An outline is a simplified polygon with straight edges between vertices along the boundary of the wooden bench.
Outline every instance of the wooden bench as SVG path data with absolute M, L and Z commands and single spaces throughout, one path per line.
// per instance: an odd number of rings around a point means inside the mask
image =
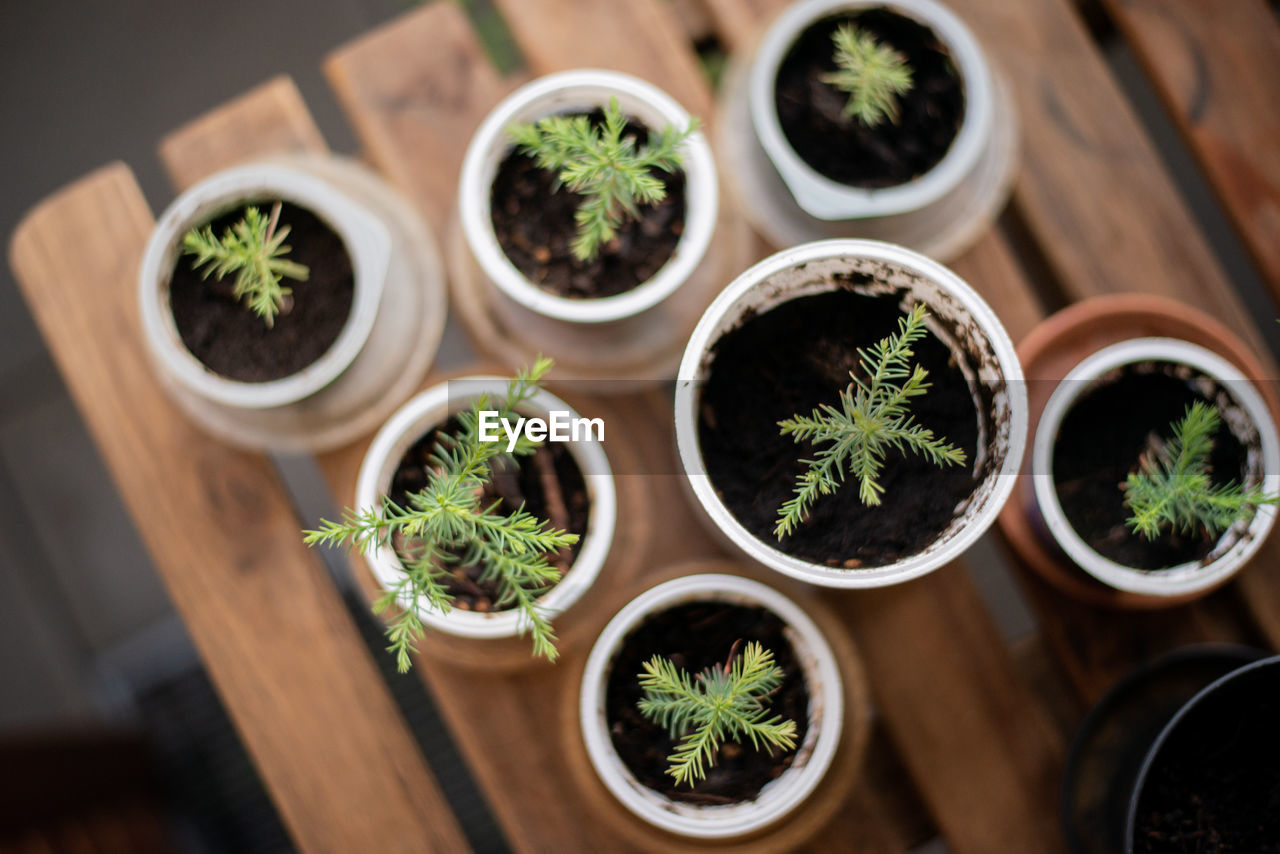
M 293 837 L 303 850 L 463 850 L 467 841 L 408 731 L 318 556 L 301 545 L 298 520 L 268 459 L 226 448 L 198 434 L 164 397 L 143 357 L 134 294 L 136 266 L 153 219 L 128 167 L 117 162 L 85 177 L 38 205 L 12 238 L 11 261 L 35 317 L 173 598 Z M 1035 635 L 1009 646 L 967 572 L 957 564 L 897 589 L 822 596 L 861 650 L 877 715 L 865 761 L 851 789 L 820 797 L 797 818 L 746 847 L 820 850 L 834 838 L 853 851 L 902 851 L 939 833 L 955 852 L 1063 850 L 1056 797 L 1067 738 L 1088 704 L 1132 666 L 1187 641 L 1225 639 L 1280 645 L 1280 544 L 1274 544 L 1236 582 L 1202 602 L 1162 612 L 1117 615 L 1068 600 L 1025 571 L 1017 574 L 1038 621 Z M 1141 291 L 1170 295 L 1217 316 L 1265 352 L 1261 338 L 1070 0 L 950 0 L 1013 81 L 1023 130 L 1021 172 L 1007 216 L 953 267 L 990 300 L 1016 340 L 1053 308 L 1096 294 Z M 743 47 L 783 0 L 495 0 L 526 62 L 514 75 L 495 71 L 460 8 L 442 1 L 423 6 L 333 52 L 324 69 L 360 141 L 363 157 L 414 201 L 441 237 L 448 225 L 462 152 L 477 122 L 502 95 L 527 77 L 580 65 L 615 68 L 648 78 L 704 118 L 712 116 L 712 93 L 693 52 L 694 40 Z M 670 846 L 615 804 L 584 767 L 571 702 L 591 639 L 624 598 L 679 561 L 719 561 L 725 557 L 696 524 L 676 475 L 619 479 L 624 519 L 611 586 L 565 620 L 566 655 L 557 667 L 500 665 L 478 673 L 438 656 L 438 638 L 427 642 L 416 666 L 512 847 L 530 851 Z M 1194 0 L 1105 0 L 1161 91 L 1272 288 L 1280 295 L 1280 140 L 1273 108 L 1280 100 L 1280 28 L 1264 0 L 1237 0 L 1211 12 Z M 233 163 L 278 151 L 326 151 L 326 144 L 291 80 L 278 77 L 167 136 L 159 148 L 176 190 Z M 573 401 L 582 412 L 598 407 L 632 428 L 607 449 L 653 471 L 671 471 L 670 398 L 658 391 L 604 400 Z M 350 504 L 364 440 L 319 459 L 338 503 Z M 357 562 L 352 569 L 366 590 L 371 582 Z

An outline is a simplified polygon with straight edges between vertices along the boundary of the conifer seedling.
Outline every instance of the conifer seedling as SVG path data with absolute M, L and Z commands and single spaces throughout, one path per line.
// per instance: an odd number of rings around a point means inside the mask
M 401 673 L 411 667 L 411 654 L 426 630 L 417 610 L 421 605 L 447 614 L 454 601 L 445 583 L 453 566 L 481 566 L 480 584 L 495 583 L 498 590 L 495 608 L 517 608 L 532 639 L 533 653 L 554 662 L 558 655 L 554 630 L 536 600 L 560 580 L 562 574 L 549 561 L 547 556 L 577 543 L 578 535 L 553 528 L 521 507 L 508 515 L 497 512 L 498 502 L 482 504 L 482 491 L 498 466 L 517 465 L 516 458 L 532 455 L 541 445 L 521 434 L 510 455 L 505 451 L 506 441 L 481 442 L 478 427 L 480 410 L 496 410 L 499 418 L 515 419 L 514 412 L 538 391 L 540 379 L 551 369 L 553 361 L 540 357 L 531 369 L 521 370 L 509 384 L 503 405 L 494 408 L 483 394 L 457 416 L 461 429 L 451 438 L 442 438 L 433 449 L 427 486 L 408 497 L 403 506 L 385 497 L 380 508 L 345 509 L 340 522 L 321 520 L 319 529 L 304 532 L 307 545 L 343 546 L 365 550 L 375 546 L 396 548 L 405 572 L 373 605 L 377 613 L 401 609 L 388 625 L 389 651 L 395 655 Z
M 803 461 L 807 467 L 797 480 L 794 495 L 780 507 L 774 533 L 780 541 L 806 519 L 814 502 L 821 496 L 833 494 L 850 474 L 859 481 L 861 503 L 871 506 L 880 504 L 884 490 L 878 480 L 889 450 L 918 453 L 940 467 L 966 463 L 966 453 L 915 422 L 910 412 L 910 402 L 928 392 L 927 370 L 911 364 L 914 343 L 925 335 L 927 312 L 923 304 L 917 304 L 908 316 L 899 319 L 899 332 L 884 338 L 869 350 L 858 348 L 860 368 L 866 379 L 851 371 L 851 383 L 840 393 L 839 406 L 824 404 L 807 416 L 796 415 L 779 423 L 781 435 L 822 447 L 812 459 Z
M 684 130 L 668 125 L 650 137 L 646 145 L 638 151 L 633 137 L 623 135 L 628 121 L 614 96 L 605 108 L 603 124 L 594 125 L 586 115 L 544 117 L 535 123 L 511 126 L 508 131 L 522 152 L 534 158 L 541 168 L 556 171 L 559 182 L 584 198 L 574 214 L 578 230 L 570 248 L 576 258 L 585 262 L 594 259 L 626 220 L 639 218 L 641 205 L 654 205 L 666 198 L 666 186 L 653 170 L 674 173 L 683 163 L 678 149 L 697 128 L 696 118 Z
M 309 276 L 309 267 L 285 258 L 291 248 L 283 243 L 290 231 L 290 226 L 278 227 L 282 203 L 277 200 L 266 218 L 256 206 L 247 207 L 242 218 L 227 229 L 220 239 L 215 236 L 211 225 L 188 231 L 183 238 L 183 254 L 196 255 L 191 267 L 196 270 L 206 265 L 203 275 L 206 280 L 211 274 L 220 277 L 236 272 L 233 296 L 241 301 L 266 323 L 269 328 L 274 326 L 276 314 L 287 313 L 290 304 L 292 289 L 281 284 L 284 277 L 304 282 Z
M 902 54 L 890 47 L 882 44 L 871 34 L 851 24 L 842 24 L 832 36 L 835 49 L 833 58 L 839 70 L 821 76 L 822 81 L 850 95 L 841 113 L 846 117 L 855 118 L 867 127 L 874 127 L 887 120 L 896 123 L 899 115 L 899 97 L 909 93 L 914 84 L 912 71 Z
M 796 723 L 777 716 L 767 718 L 770 696 L 783 684 L 784 672 L 774 661 L 772 653 L 756 641 L 747 644 L 741 656 L 735 657 L 737 643 L 724 664 L 712 666 L 693 677 L 666 658 L 656 655 L 644 664 L 638 680 L 645 693 L 637 707 L 645 718 L 667 730 L 672 738 L 680 738 L 681 742 L 669 757 L 668 773 L 677 783 L 691 786 L 705 778 L 707 768 L 714 766 L 721 745 L 727 740 L 740 744 L 749 739 L 754 749 L 792 749 L 795 745 Z
M 1216 486 L 1211 480 L 1209 459 L 1214 446 L 1214 435 L 1221 424 L 1217 410 L 1200 400 L 1187 407 L 1184 417 L 1171 425 L 1172 438 L 1165 441 L 1155 438 L 1139 460 L 1138 470 L 1129 474 L 1123 487 L 1126 507 L 1134 514 L 1127 520 L 1128 528 L 1150 540 L 1155 539 L 1167 527 L 1177 532 L 1193 534 L 1201 530 L 1214 538 L 1238 521 L 1250 518 L 1258 506 L 1277 503 L 1277 496 L 1266 496 L 1260 488 L 1246 490 L 1235 481 Z

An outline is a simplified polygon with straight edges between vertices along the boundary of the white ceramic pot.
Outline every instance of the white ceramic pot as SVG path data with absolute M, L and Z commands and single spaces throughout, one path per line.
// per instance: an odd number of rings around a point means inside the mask
M 1145 338 L 1125 341 L 1102 349 L 1080 362 L 1059 384 L 1046 405 L 1033 441 L 1032 462 L 1036 508 L 1043 525 L 1036 525 L 1083 570 L 1116 589 L 1156 597 L 1172 597 L 1205 592 L 1226 582 L 1258 551 L 1275 522 L 1277 510 L 1272 504 L 1259 507 L 1250 521 L 1238 523 L 1224 533 L 1206 559 L 1159 570 L 1145 570 L 1124 566 L 1096 552 L 1071 526 L 1059 501 L 1053 478 L 1053 452 L 1061 423 L 1076 401 L 1103 376 L 1127 365 L 1145 362 L 1165 362 L 1189 366 L 1197 374 L 1213 381 L 1230 399 L 1229 407 L 1218 407 L 1224 425 L 1245 448 L 1249 475 L 1246 486 L 1260 485 L 1267 495 L 1280 493 L 1280 441 L 1275 423 L 1262 397 L 1243 374 L 1229 362 L 1206 348 L 1172 338 Z
M 426 434 L 455 413 L 468 408 L 476 397 L 484 393 L 494 405 L 504 401 L 509 379 L 493 376 L 470 376 L 435 385 L 412 398 L 388 420 L 375 437 L 362 462 L 357 481 L 355 503 L 358 510 L 380 507 L 391 486 L 392 478 L 406 452 Z M 548 618 L 554 618 L 579 600 L 595 581 L 608 554 L 614 534 L 617 510 L 613 476 L 602 445 L 590 437 L 567 445 L 583 476 L 590 503 L 588 525 L 569 573 L 537 602 Z M 519 611 L 470 612 L 454 608 L 447 613 L 420 607 L 418 614 L 428 627 L 460 637 L 493 639 L 517 636 L 527 629 L 526 620 Z M 365 560 L 380 586 L 388 588 L 403 574 L 403 566 L 392 547 L 375 547 L 365 551 Z M 521 408 L 521 414 L 544 416 L 553 411 L 567 412 L 570 418 L 578 417 L 565 402 L 542 389 Z
M 463 283 L 473 278 L 502 324 L 534 351 L 543 352 L 567 368 L 585 363 L 607 369 L 632 365 L 666 349 L 679 349 L 677 338 L 688 330 L 672 320 L 678 290 L 705 290 L 706 283 L 723 275 L 720 260 L 708 257 L 719 215 L 717 175 L 710 148 L 701 132 L 693 133 L 681 147 L 686 188 L 685 228 L 670 259 L 653 277 L 626 293 L 595 299 L 570 299 L 550 293 L 528 280 L 509 260 L 499 244 L 490 215 L 491 185 L 499 165 L 514 147 L 508 132 L 511 125 L 532 122 L 552 114 L 591 111 L 616 97 L 623 111 L 656 130 L 668 125 L 684 128 L 692 118 L 676 101 L 652 85 L 623 73 L 599 70 L 573 70 L 539 78 L 513 92 L 488 115 L 471 140 L 462 167 L 457 200 L 465 257 L 451 259 L 456 280 Z
M 838 236 L 871 238 L 897 242 L 939 259 L 956 256 L 986 229 L 1009 195 L 1016 161 L 1017 121 L 1010 94 L 972 33 L 950 9 L 935 0 L 802 0 L 784 9 L 748 55 L 735 57 L 727 77 L 717 144 L 738 195 L 756 226 L 778 246 Z M 950 149 L 930 171 L 902 185 L 870 189 L 843 184 L 823 175 L 804 162 L 785 138 L 775 105 L 775 82 L 780 65 L 801 33 L 814 23 L 836 14 L 881 7 L 929 27 L 948 49 L 962 80 L 966 112 Z
M 630 602 L 609 622 L 594 645 L 586 665 L 580 696 L 580 722 L 589 758 L 604 785 L 628 809 L 652 825 L 672 833 L 700 839 L 720 839 L 745 835 L 777 822 L 802 803 L 821 782 L 835 756 L 843 725 L 843 689 L 835 657 L 820 630 L 797 604 L 769 586 L 742 577 L 720 574 L 691 575 L 658 585 Z M 808 729 L 804 741 L 797 747 L 793 764 L 779 777 L 765 786 L 756 799 L 728 805 L 706 806 L 674 801 L 640 783 L 625 765 L 612 746 L 606 712 L 606 691 L 613 661 L 627 635 L 649 616 L 690 602 L 717 602 L 769 609 L 787 625 L 787 636 L 803 671 L 809 693 Z
M 888 586 L 921 576 L 960 556 L 992 524 L 1015 484 L 1024 450 L 1028 421 L 1026 390 L 1014 347 L 995 313 L 971 287 L 946 267 L 902 247 L 866 240 L 831 240 L 808 244 L 780 252 L 758 263 L 729 284 L 704 315 L 691 337 L 679 370 L 675 400 L 675 418 L 678 450 L 688 483 L 717 534 L 748 557 L 779 572 L 815 585 L 847 588 Z M 973 393 L 979 414 L 977 451 L 971 465 L 980 475 L 969 500 L 958 508 L 953 521 L 920 552 L 884 566 L 849 570 L 813 563 L 787 554 L 749 532 L 720 500 L 706 470 L 697 434 L 702 386 L 709 373 L 717 341 L 746 320 L 788 301 L 837 289 L 836 277 L 852 273 L 870 275 L 870 282 L 853 289 L 868 294 L 902 293 L 908 301 L 925 303 L 930 315 L 926 325 L 951 350 Z
M 182 193 L 160 217 L 145 250 L 139 274 L 139 298 L 145 344 L 162 383 L 178 405 L 203 428 L 229 442 L 249 448 L 285 451 L 324 451 L 345 443 L 373 427 L 416 386 L 439 345 L 446 313 L 443 271 L 433 239 L 407 205 L 366 169 L 339 159 L 311 156 L 251 164 L 219 172 Z M 340 236 L 353 266 L 355 289 L 349 317 L 332 346 L 316 361 L 288 377 L 261 383 L 240 382 L 217 374 L 200 362 L 182 343 L 169 306 L 169 285 L 184 233 L 244 204 L 285 200 L 315 213 Z M 305 283 L 296 287 L 296 298 L 305 299 Z

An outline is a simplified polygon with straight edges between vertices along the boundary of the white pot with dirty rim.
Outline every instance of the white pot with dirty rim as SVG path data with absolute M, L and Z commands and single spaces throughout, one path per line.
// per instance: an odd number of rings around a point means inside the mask
M 442 265 L 433 239 L 406 203 L 364 167 L 334 157 L 297 156 L 241 166 L 217 173 L 185 190 L 161 215 L 144 252 L 139 275 L 139 300 L 145 345 L 163 385 L 180 407 L 210 433 L 241 447 L 287 451 L 322 451 L 347 443 L 373 426 L 410 392 L 431 360 L 442 335 L 446 311 Z M 169 290 L 173 268 L 182 258 L 183 234 L 245 204 L 270 204 L 279 199 L 313 212 L 340 237 L 351 262 L 355 285 L 349 316 L 331 347 L 314 362 L 292 375 L 266 382 L 241 382 L 213 372 L 183 345 L 170 309 Z M 305 281 L 294 286 L 294 299 L 306 299 Z
M 1016 163 L 1017 117 L 1008 89 L 971 31 L 949 8 L 935 0 L 802 0 L 787 7 L 769 27 L 747 58 L 735 58 L 727 76 L 723 115 L 717 140 L 743 202 L 750 201 L 754 221 L 777 246 L 837 236 L 875 238 L 901 243 L 933 257 L 948 258 L 961 253 L 989 225 L 1009 194 Z M 845 184 L 821 174 L 801 158 L 786 139 L 775 105 L 775 83 L 780 65 L 801 33 L 818 21 L 835 15 L 882 8 L 915 21 L 931 29 L 951 55 L 963 86 L 966 113 L 948 151 L 932 169 L 912 180 L 892 187 L 864 188 Z
M 1061 381 L 1047 403 L 1035 435 L 1032 456 L 1036 509 L 1054 542 L 1082 569 L 1106 584 L 1119 590 L 1156 597 L 1173 597 L 1202 592 L 1221 585 L 1242 568 L 1260 548 L 1274 524 L 1278 509 L 1270 504 L 1258 508 L 1249 522 L 1239 522 L 1222 535 L 1205 560 L 1189 562 L 1165 569 L 1146 570 L 1125 566 L 1096 552 L 1071 526 L 1058 499 L 1053 476 L 1053 450 L 1062 421 L 1078 399 L 1101 377 L 1124 366 L 1149 362 L 1182 364 L 1211 381 L 1231 399 L 1232 406 L 1226 411 L 1219 406 L 1222 422 L 1245 448 L 1251 485 L 1260 485 L 1267 495 L 1280 493 L 1280 437 L 1267 405 L 1248 379 L 1233 364 L 1204 347 L 1171 338 L 1133 339 L 1109 346 L 1083 360 Z
M 817 626 L 795 602 L 768 586 L 746 578 L 721 574 L 685 576 L 656 586 L 630 602 L 607 625 L 596 642 L 587 661 L 580 694 L 580 723 L 589 758 L 604 785 L 627 809 L 658 828 L 687 837 L 702 839 L 720 839 L 741 836 L 774 824 L 800 805 L 819 785 L 835 757 L 843 725 L 843 689 L 835 655 Z M 612 663 L 628 634 L 649 616 L 691 602 L 716 602 L 769 609 L 787 625 L 786 634 L 802 669 L 809 693 L 809 727 L 803 742 L 797 746 L 793 764 L 753 800 L 726 805 L 705 806 L 674 801 L 640 783 L 613 749 L 606 714 L 606 694 Z
M 391 486 L 392 479 L 405 453 L 427 433 L 456 413 L 468 408 L 476 397 L 484 393 L 495 406 L 505 400 L 509 379 L 495 376 L 469 376 L 438 384 L 411 398 L 379 431 L 365 455 L 357 481 L 355 502 L 358 511 L 380 507 Z M 569 443 L 567 447 L 582 474 L 589 498 L 589 520 L 573 564 L 562 580 L 537 601 L 547 618 L 553 618 L 577 602 L 596 580 L 610 549 L 616 522 L 616 496 L 611 469 L 602 445 L 592 437 Z M 455 608 L 446 613 L 423 607 L 417 612 L 426 626 L 456 636 L 483 639 L 515 637 L 528 628 L 520 611 L 469 612 Z M 378 545 L 365 551 L 365 559 L 378 584 L 386 590 L 403 575 L 403 567 L 393 548 Z M 553 411 L 568 413 L 569 418 L 579 417 L 564 401 L 542 389 L 520 408 L 521 415 L 545 416 Z
M 486 118 L 470 141 L 462 167 L 458 200 L 462 228 L 468 247 L 487 278 L 508 300 L 534 314 L 568 323 L 595 324 L 625 320 L 647 311 L 670 296 L 697 269 L 712 239 L 718 209 L 718 182 L 710 148 L 700 131 L 691 135 L 681 147 L 687 199 L 685 229 L 669 261 L 651 279 L 622 294 L 596 299 L 570 299 L 549 293 L 528 280 L 505 255 L 496 237 L 490 214 L 491 186 L 498 168 L 513 147 L 508 131 L 512 125 L 534 122 L 549 115 L 589 111 L 606 105 L 615 96 L 625 114 L 637 118 L 655 132 L 668 124 L 683 129 L 692 118 L 674 99 L 646 81 L 618 72 L 594 69 L 581 69 L 547 75 L 522 86 L 501 102 Z
M 808 244 L 777 253 L 744 272 L 727 287 L 706 312 L 690 340 L 678 373 L 675 400 L 677 446 L 687 481 L 717 534 L 751 559 L 788 576 L 819 586 L 849 588 L 889 586 L 919 577 L 961 556 L 989 527 L 1013 489 L 1020 468 L 1028 425 L 1027 397 L 1021 367 L 1011 340 L 994 312 L 970 286 L 944 266 L 900 246 L 864 240 L 832 240 Z M 919 553 L 883 566 L 855 569 L 830 567 L 795 557 L 756 537 L 736 519 L 717 494 L 704 463 L 698 433 L 701 387 L 711 368 L 716 342 L 750 318 L 788 301 L 837 289 L 835 277 L 851 273 L 870 274 L 872 282 L 852 289 L 867 294 L 899 293 L 928 307 L 927 327 L 951 350 L 974 395 L 979 417 L 977 449 L 971 470 L 982 474 L 967 502 L 959 507 L 950 525 Z

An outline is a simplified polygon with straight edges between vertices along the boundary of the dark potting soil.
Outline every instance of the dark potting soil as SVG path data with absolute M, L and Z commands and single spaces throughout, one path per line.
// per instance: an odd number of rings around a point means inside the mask
M 350 258 L 340 237 L 324 221 L 306 209 L 284 203 L 278 225 L 292 228 L 284 244 L 292 247 L 287 257 L 310 268 L 307 281 L 284 280 L 282 284 L 293 289 L 293 304 L 288 313 L 277 314 L 272 328 L 233 295 L 235 273 L 225 278 L 203 278 L 204 266 L 198 271 L 191 269 L 196 256 L 182 255 L 176 261 L 170 285 L 170 307 L 182 342 L 199 360 L 217 374 L 242 382 L 267 382 L 293 375 L 319 359 L 333 344 L 348 319 L 354 296 L 354 276 Z M 210 222 L 217 238 L 244 216 L 244 208 L 238 208 Z M 267 215 L 273 203 L 268 201 L 257 205 Z
M 486 485 L 481 502 L 484 507 L 501 500 L 496 512 L 509 516 L 522 506 L 537 518 L 549 520 L 551 527 L 578 534 L 580 542 L 547 558 L 563 575 L 570 571 L 588 526 L 590 503 L 584 478 L 575 460 L 564 444 L 546 442 L 531 456 L 519 458 L 515 467 L 501 463 L 490 483 Z M 405 506 L 409 495 L 427 486 L 431 468 L 431 453 L 442 436 L 454 436 L 461 427 L 454 417 L 421 438 L 405 453 L 393 477 L 390 495 L 395 503 Z M 480 581 L 484 566 L 458 563 L 450 565 L 449 592 L 454 595 L 454 606 L 463 610 L 493 611 L 499 587 L 494 583 Z
M 1135 817 L 1134 847 L 1139 854 L 1162 852 L 1248 852 L 1252 854 L 1278 854 L 1280 848 L 1280 683 L 1276 667 L 1264 667 L 1233 680 L 1192 708 L 1167 739 L 1148 772 Z
M 613 746 L 622 760 L 641 783 L 673 800 L 703 805 L 727 804 L 754 799 L 765 785 L 780 776 L 793 763 L 794 751 L 755 750 L 748 740 L 743 746 L 730 742 L 721 746 L 715 765 L 706 769 L 707 777 L 694 786 L 676 785 L 667 772 L 669 757 L 682 739 L 670 737 L 665 729 L 643 717 L 636 706 L 644 694 L 638 683 L 645 661 L 660 654 L 692 674 L 723 663 L 749 642 L 757 641 L 770 651 L 786 676 L 768 706 L 769 717 L 776 715 L 796 722 L 796 745 L 802 744 L 808 728 L 809 692 L 793 650 L 784 633 L 785 624 L 769 610 L 717 602 L 702 602 L 678 606 L 648 617 L 625 638 L 611 666 L 606 692 L 606 714 Z
M 958 133 L 965 114 L 965 96 L 959 73 L 948 51 L 930 28 L 881 7 L 856 14 L 843 14 L 818 21 L 802 32 L 780 65 L 775 84 L 775 104 L 784 135 L 798 155 L 820 174 L 844 184 L 866 188 L 880 188 L 901 185 L 927 172 L 943 159 Z M 849 94 L 821 80 L 835 70 L 833 35 L 839 26 L 850 22 L 904 56 L 912 72 L 914 87 L 898 99 L 900 111 L 896 122 L 887 120 L 872 128 L 842 113 Z
M 1190 536 L 1166 530 L 1154 541 L 1132 532 L 1124 523 L 1132 513 L 1125 507 L 1122 486 L 1130 472 L 1135 470 L 1152 434 L 1166 440 L 1172 436 L 1171 425 L 1184 416 L 1188 405 L 1198 400 L 1214 404 L 1189 385 L 1187 380 L 1171 375 L 1172 365 L 1128 366 L 1114 381 L 1099 385 L 1080 397 L 1063 419 L 1054 443 L 1053 474 L 1058 499 L 1071 526 L 1095 551 L 1123 565 L 1144 570 L 1161 569 L 1204 558 L 1218 541 L 1201 532 Z M 1246 451 L 1223 424 L 1214 437 L 1214 448 L 1210 456 L 1211 478 L 1215 483 L 1240 482 L 1245 475 Z
M 602 298 L 628 292 L 654 276 L 669 260 L 685 228 L 685 173 L 652 172 L 666 185 L 667 197 L 656 205 L 640 205 L 640 217 L 623 222 L 615 240 L 604 246 L 593 261 L 577 260 L 570 248 L 578 229 L 573 217 L 584 197 L 559 184 L 556 172 L 540 168 L 534 159 L 513 149 L 499 165 L 491 190 L 491 218 L 497 239 L 508 259 L 532 282 L 558 296 L 576 299 Z M 635 120 L 629 122 L 623 136 L 631 136 L 638 148 L 647 144 L 649 129 Z M 594 125 L 603 123 L 602 110 L 588 114 Z
M 911 405 L 916 422 L 965 451 L 966 464 L 941 468 L 914 454 L 889 451 L 879 481 L 885 490 L 880 506 L 862 504 L 856 479 L 849 478 L 836 493 L 818 498 L 808 519 L 780 542 L 773 533 L 779 507 L 792 496 L 797 477 L 806 469 L 801 460 L 812 459 L 816 448 L 780 435 L 777 422 L 797 414 L 808 415 L 821 404 L 839 405 L 839 393 L 850 383 L 850 371 L 859 370 L 857 352 L 896 332 L 902 313 L 897 296 L 869 297 L 847 290 L 794 299 L 751 319 L 719 340 L 701 399 L 699 442 L 712 485 L 737 520 L 762 541 L 798 558 L 847 569 L 881 566 L 918 552 L 951 523 L 958 505 L 971 495 L 979 418 L 968 385 L 946 346 L 931 333 L 915 344 L 914 363 L 928 370 L 931 388 Z

